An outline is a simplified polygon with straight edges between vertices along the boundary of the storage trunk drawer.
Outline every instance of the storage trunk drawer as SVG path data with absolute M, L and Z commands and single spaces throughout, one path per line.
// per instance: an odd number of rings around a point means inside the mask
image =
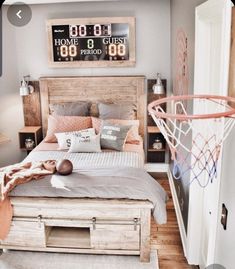
M 97 249 L 105 249 L 114 250 L 118 249 L 123 250 L 139 250 L 140 248 L 140 226 L 138 225 L 124 225 L 126 224 L 120 225 L 121 224 L 115 225 L 106 225 L 96 224 L 95 228 L 91 229 L 91 247 Z
M 3 245 L 22 246 L 44 247 L 46 242 L 45 237 L 45 230 L 44 223 L 40 223 L 36 221 L 27 221 L 13 220 L 11 226 L 10 231 L 6 239 L 1 241 L 2 246 Z

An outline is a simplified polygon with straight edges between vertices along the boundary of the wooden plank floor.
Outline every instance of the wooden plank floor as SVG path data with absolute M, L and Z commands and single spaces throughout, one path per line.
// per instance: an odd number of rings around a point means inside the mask
M 169 196 L 169 200 L 167 203 L 167 217 L 168 219 L 167 224 L 161 225 L 157 225 L 153 219 L 151 225 L 151 249 L 157 249 L 160 269 L 194 269 L 198 267 L 188 265 L 186 258 L 184 257 L 180 234 L 173 202 L 168 179 L 166 174 L 150 173 L 161 185 L 165 189 Z

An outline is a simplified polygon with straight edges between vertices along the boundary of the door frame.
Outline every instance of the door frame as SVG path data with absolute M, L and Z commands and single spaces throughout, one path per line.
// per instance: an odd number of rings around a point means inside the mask
M 195 59 L 194 82 L 194 94 L 214 94 L 203 91 L 210 88 L 210 65 L 209 63 L 211 58 L 210 51 L 211 42 L 212 24 L 217 24 L 219 19 L 221 22 L 221 51 L 220 60 L 221 64 L 220 73 L 220 85 L 219 94 L 227 96 L 228 92 L 229 63 L 230 59 L 230 47 L 231 25 L 231 20 L 232 2 L 229 0 L 210 0 L 197 7 L 195 19 L 196 24 L 195 39 Z M 215 182 L 209 192 L 209 194 L 195 182 L 190 185 L 189 196 L 189 211 L 188 222 L 187 245 L 187 259 L 190 264 L 198 264 L 203 268 L 210 264 L 213 264 L 215 259 L 215 252 L 216 234 L 219 223 L 219 219 L 220 209 L 219 205 L 221 160 L 220 160 L 217 167 L 218 169 L 218 175 Z M 203 215 L 206 195 L 209 195 L 213 202 L 210 211 L 211 211 L 210 222 L 214 224 L 209 229 L 207 253 L 201 253 L 202 245 L 203 226 Z

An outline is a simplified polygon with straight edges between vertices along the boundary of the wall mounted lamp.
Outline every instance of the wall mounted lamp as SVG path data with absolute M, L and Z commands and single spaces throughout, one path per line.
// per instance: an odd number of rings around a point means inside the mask
M 157 73 L 157 79 L 156 84 L 154 84 L 152 88 L 155 95 L 156 94 L 165 94 L 165 90 L 161 80 L 161 76 L 160 73 Z
M 22 96 L 28 96 L 30 94 L 34 92 L 34 90 L 33 86 L 29 85 L 29 80 L 30 76 L 28 75 L 26 76 L 24 76 L 22 82 L 21 81 L 20 94 Z

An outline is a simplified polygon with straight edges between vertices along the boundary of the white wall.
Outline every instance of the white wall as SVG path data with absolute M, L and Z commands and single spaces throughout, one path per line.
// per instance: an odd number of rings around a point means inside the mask
M 2 40 L 3 44 L 3 73 L 0 79 L 0 132 L 2 132 L 10 138 L 11 142 L 0 146 L 0 167 L 12 163 L 18 162 L 22 158 L 22 154 L 18 149 L 18 135 L 17 131 L 23 126 L 23 116 L 21 98 L 18 93 L 19 82 L 18 77 L 19 79 L 17 60 L 16 43 L 17 45 L 15 30 L 14 28 L 4 27 L 8 24 L 6 16 L 3 16 L 3 36 Z
M 23 126 L 23 117 L 21 99 L 18 94 L 19 81 L 21 80 L 23 75 L 31 74 L 31 79 L 37 80 L 40 76 L 61 75 L 134 75 L 139 74 L 144 75 L 148 78 L 154 78 L 157 72 L 162 73 L 163 77 L 170 80 L 170 4 L 170 0 L 148 0 L 146 1 L 136 0 L 130 1 L 81 3 L 74 3 L 43 5 L 31 5 L 32 11 L 32 21 L 26 26 L 17 28 L 11 25 L 6 18 L 7 6 L 3 6 L 3 34 L 4 46 L 3 50 L 4 60 L 3 70 L 4 74 L 0 80 L 0 104 L 5 104 L 0 106 L 0 131 L 10 135 L 12 139 L 12 143 L 0 147 L 0 166 L 18 161 L 20 161 L 22 155 L 18 149 L 17 131 Z M 97 16 L 136 16 L 136 66 L 131 68 L 99 68 L 67 69 L 49 69 L 47 62 L 47 39 L 45 23 L 47 19 L 58 18 L 94 17 Z
M 94 3 L 76 3 L 64 4 L 42 5 L 32 5 L 33 16 L 32 21 L 26 26 L 16 30 L 18 64 L 22 62 L 20 69 L 20 75 L 30 73 L 32 77 L 36 79 L 43 75 L 112 75 L 143 74 L 149 77 L 155 77 L 157 71 L 161 72 L 168 80 L 170 77 L 170 0 L 144 1 L 137 1 Z M 137 40 L 136 44 L 137 48 L 136 53 L 137 66 L 133 68 L 110 68 L 64 69 L 49 69 L 47 62 L 47 38 L 45 24 L 46 20 L 51 18 L 82 17 L 94 17 L 97 16 L 136 16 L 136 36 Z

